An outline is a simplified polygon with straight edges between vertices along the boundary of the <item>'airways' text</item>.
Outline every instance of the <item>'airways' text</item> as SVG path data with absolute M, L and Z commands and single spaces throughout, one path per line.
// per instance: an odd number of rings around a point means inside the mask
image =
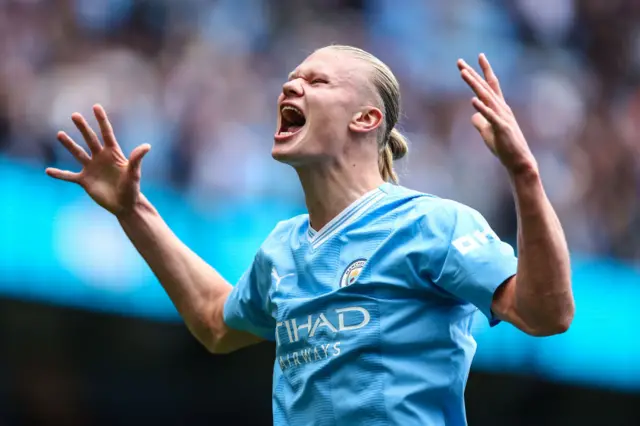
M 341 352 L 340 346 L 341 342 L 337 341 L 330 344 L 325 344 L 304 348 L 300 350 L 288 353 L 278 356 L 278 361 L 282 371 L 287 369 L 322 360 L 332 357 L 339 356 Z

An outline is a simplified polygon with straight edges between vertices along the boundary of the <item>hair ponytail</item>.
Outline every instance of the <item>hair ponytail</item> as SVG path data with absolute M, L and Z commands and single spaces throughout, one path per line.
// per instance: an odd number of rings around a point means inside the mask
M 386 182 L 390 181 L 397 184 L 398 182 L 398 177 L 393 168 L 393 162 L 405 156 L 408 151 L 408 143 L 405 137 L 395 128 L 393 128 L 390 133 L 383 150 L 379 158 L 379 166 L 382 177 Z

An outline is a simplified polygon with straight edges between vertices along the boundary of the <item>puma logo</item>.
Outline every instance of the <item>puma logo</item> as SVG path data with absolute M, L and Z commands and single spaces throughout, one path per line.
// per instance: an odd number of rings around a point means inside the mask
M 276 290 L 278 290 L 280 282 L 285 278 L 296 275 L 293 273 L 291 273 L 280 277 L 277 272 L 275 268 L 275 266 L 272 270 L 271 276 L 276 280 L 275 285 Z

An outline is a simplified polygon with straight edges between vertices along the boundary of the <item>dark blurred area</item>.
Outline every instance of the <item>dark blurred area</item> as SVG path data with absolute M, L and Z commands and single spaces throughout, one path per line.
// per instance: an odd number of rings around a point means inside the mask
M 266 344 L 227 356 L 212 355 L 199 345 L 182 325 L 152 322 L 67 310 L 46 306 L 5 301 L 0 303 L 0 337 L 5 344 L 0 359 L 2 381 L 0 385 L 0 424 L 15 425 L 137 425 L 271 424 L 271 375 L 275 348 Z
M 275 100 L 287 73 L 315 49 L 331 43 L 352 44 L 367 49 L 389 64 L 402 83 L 404 113 L 401 123 L 411 142 L 409 158 L 398 164 L 403 185 L 461 201 L 481 211 L 503 239 L 514 241 L 516 226 L 512 197 L 506 176 L 470 124 L 470 96 L 454 65 L 459 56 L 471 63 L 479 52 L 486 52 L 497 71 L 504 91 L 539 162 L 548 193 L 562 221 L 572 252 L 591 258 L 616 259 L 636 267 L 640 259 L 640 0 L 306 0 L 0 0 L 0 155 L 11 163 L 77 169 L 71 157 L 58 145 L 54 135 L 61 129 L 80 139 L 69 118 L 75 110 L 87 115 L 95 102 L 105 105 L 125 153 L 144 141 L 154 146 L 144 165 L 144 179 L 201 204 L 219 205 L 259 197 L 292 201 L 302 206 L 302 195 L 294 172 L 269 157 L 276 117 Z M 269 424 L 273 348 L 265 344 L 228 356 L 209 356 L 179 323 L 151 321 L 75 310 L 6 298 L 0 304 L 0 425 Z M 640 425 L 640 394 L 564 385 L 522 375 L 505 374 L 472 372 L 467 392 L 469 425 Z
M 214 425 L 271 425 L 271 376 L 275 347 L 268 342 L 230 355 L 211 355 L 196 343 L 184 326 L 62 309 L 49 306 L 5 301 L 0 303 L 0 340 L 9 343 L 0 354 L 0 420 L 3 425 Z M 518 426 L 630 426 L 640 424 L 639 396 L 549 383 L 531 376 L 490 374 L 473 372 L 469 381 L 466 394 L 469 425 Z

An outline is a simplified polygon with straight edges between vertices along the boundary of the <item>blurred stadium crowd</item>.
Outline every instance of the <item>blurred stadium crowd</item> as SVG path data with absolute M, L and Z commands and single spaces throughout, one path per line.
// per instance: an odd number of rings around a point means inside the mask
M 55 132 L 62 129 L 72 132 L 70 114 L 76 110 L 89 115 L 92 103 L 101 102 L 112 116 L 117 135 L 126 152 L 146 141 L 154 146 L 144 165 L 145 177 L 212 204 L 224 198 L 262 196 L 303 198 L 294 172 L 272 160 L 269 155 L 276 118 L 275 99 L 288 72 L 314 49 L 330 43 L 353 44 L 371 51 L 390 65 L 402 83 L 404 110 L 402 128 L 411 138 L 410 156 L 398 164 L 403 185 L 467 203 L 484 213 L 501 236 L 515 238 L 515 218 L 509 184 L 499 164 L 490 156 L 470 123 L 470 94 L 460 79 L 454 62 L 461 56 L 471 63 L 479 52 L 487 53 L 502 80 L 503 88 L 538 159 L 549 194 L 560 215 L 573 251 L 640 261 L 640 16 L 640 2 L 629 0 L 459 0 L 437 1 L 407 0 L 100 0 L 0 0 L 0 153 L 39 164 L 75 168 L 72 159 L 56 143 Z

